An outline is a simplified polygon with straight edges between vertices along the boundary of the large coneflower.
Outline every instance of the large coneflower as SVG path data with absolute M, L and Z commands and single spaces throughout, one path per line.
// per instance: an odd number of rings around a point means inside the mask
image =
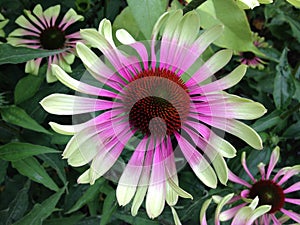
M 288 197 L 289 194 L 300 190 L 300 181 L 285 188 L 285 183 L 291 178 L 300 172 L 300 165 L 282 168 L 273 176 L 271 175 L 279 158 L 280 152 L 279 147 L 276 147 L 272 152 L 267 170 L 265 170 L 265 166 L 262 162 L 258 166 L 261 178 L 257 179 L 251 174 L 246 164 L 245 154 L 242 154 L 242 164 L 245 171 L 248 175 L 251 181 L 250 183 L 240 178 L 229 170 L 229 181 L 245 186 L 245 189 L 241 191 L 239 196 L 235 196 L 231 202 L 234 207 L 225 211 L 220 214 L 220 219 L 224 221 L 232 218 L 239 209 L 243 207 L 247 203 L 243 202 L 241 204 L 241 199 L 247 201 L 258 197 L 259 199 L 258 205 L 268 205 L 272 208 L 266 213 L 265 213 L 255 220 L 255 224 L 258 225 L 272 224 L 277 225 L 285 224 L 286 221 L 291 219 L 300 224 L 300 214 L 286 209 L 288 204 L 300 205 L 300 200 L 298 199 Z
M 75 57 L 74 54 L 74 49 L 77 41 L 81 40 L 79 32 L 69 33 L 68 27 L 78 21 L 83 21 L 83 16 L 79 15 L 72 9 L 68 10 L 61 20 L 59 19 L 60 11 L 60 5 L 53 6 L 43 11 L 42 6 L 39 4 L 35 6 L 32 12 L 28 10 L 24 10 L 25 16 L 23 14 L 17 18 L 15 22 L 22 28 L 18 28 L 11 33 L 7 39 L 8 43 L 15 46 L 22 46 L 30 48 L 39 49 L 52 50 L 67 49 L 64 52 L 51 56 L 47 58 L 48 67 L 46 77 L 48 82 L 53 82 L 58 79 L 52 73 L 50 65 L 53 63 L 57 64 L 67 72 L 72 72 L 70 66 L 73 62 Z M 38 59 L 31 60 L 26 63 L 25 72 L 37 75 L 42 59 L 43 58 L 36 58 Z
M 138 42 L 125 30 L 118 30 L 115 35 L 123 45 L 121 50 L 117 48 L 112 38 L 112 30 L 110 22 L 105 19 L 101 21 L 98 31 L 94 29 L 85 29 L 81 31 L 82 38 L 91 46 L 97 48 L 107 57 L 104 62 L 84 44 L 78 43 L 75 49 L 88 71 L 100 83 L 99 88 L 73 79 L 55 64 L 51 67 L 60 81 L 74 90 L 94 97 L 52 94 L 41 101 L 42 106 L 50 113 L 61 115 L 72 115 L 95 112 L 95 117 L 84 123 L 73 125 L 62 125 L 51 122 L 51 127 L 57 132 L 74 135 L 66 147 L 63 155 L 71 166 L 81 166 L 91 162 L 90 168 L 79 177 L 78 182 L 92 184 L 115 164 L 122 152 L 128 154 L 133 153 L 118 182 L 117 198 L 120 205 L 127 205 L 133 198 L 132 215 L 136 214 L 146 195 L 146 209 L 150 218 L 158 217 L 163 209 L 166 201 L 171 206 L 176 204 L 179 195 L 186 197 L 191 196 L 179 188 L 174 153 L 181 152 L 199 179 L 207 186 L 216 188 L 218 176 L 221 183 L 225 184 L 228 178 L 226 162 L 223 157 L 234 157 L 236 152 L 233 146 L 212 131 L 211 127 L 215 127 L 230 133 L 242 139 L 257 149 L 262 149 L 261 139 L 253 129 L 235 119 L 253 119 L 262 116 L 267 110 L 260 104 L 222 91 L 238 83 L 246 71 L 246 66 L 242 64 L 222 79 L 207 83 L 207 79 L 212 76 L 229 62 L 233 53 L 228 50 L 221 50 L 203 64 L 199 58 L 204 51 L 222 32 L 222 27 L 218 26 L 206 31 L 199 37 L 199 15 L 194 11 L 182 15 L 182 10 L 168 12 L 162 15 L 154 27 L 150 43 Z

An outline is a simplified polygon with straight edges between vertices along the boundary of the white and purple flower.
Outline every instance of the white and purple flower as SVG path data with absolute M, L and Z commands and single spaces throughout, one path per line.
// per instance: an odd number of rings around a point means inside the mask
M 32 12 L 28 10 L 24 10 L 25 16 L 23 14 L 17 18 L 15 22 L 22 28 L 18 28 L 11 33 L 7 39 L 8 43 L 15 46 L 22 46 L 30 48 L 50 50 L 63 49 L 67 49 L 64 52 L 51 56 L 47 58 L 48 67 L 46 76 L 47 82 L 55 82 L 57 79 L 51 70 L 51 64 L 57 64 L 67 72 L 72 72 L 70 65 L 73 63 L 75 57 L 74 50 L 76 44 L 81 38 L 79 32 L 72 33 L 68 33 L 68 28 L 77 21 L 83 21 L 83 16 L 77 14 L 73 9 L 69 9 L 59 23 L 58 19 L 60 12 L 60 5 L 53 6 L 43 11 L 42 6 L 39 4 L 35 6 Z M 25 72 L 37 75 L 38 73 L 42 58 L 36 58 L 38 59 L 31 60 L 26 63 Z
M 221 79 L 211 82 L 206 81 L 228 63 L 233 55 L 231 50 L 221 50 L 203 63 L 200 57 L 205 50 L 221 33 L 223 28 L 219 26 L 207 30 L 199 37 L 199 16 L 194 10 L 183 15 L 181 10 L 167 12 L 162 15 L 154 27 L 150 43 L 136 41 L 128 32 L 122 29 L 116 32 L 116 37 L 123 44 L 122 48 L 117 48 L 112 37 L 112 27 L 107 19 L 102 20 L 98 30 L 92 29 L 81 30 L 81 37 L 91 46 L 99 49 L 107 59 L 102 60 L 88 47 L 82 43 L 77 43 L 76 50 L 88 71 L 97 81 L 99 87 L 73 79 L 57 65 L 52 65 L 52 70 L 61 82 L 76 91 L 94 97 L 52 94 L 41 101 L 43 108 L 50 113 L 60 115 L 75 115 L 87 113 L 95 114 L 93 118 L 81 124 L 63 125 L 51 122 L 52 129 L 63 134 L 73 135 L 65 149 L 63 155 L 71 166 L 82 166 L 91 162 L 90 168 L 79 177 L 78 182 L 94 184 L 95 180 L 107 173 L 125 152 L 131 156 L 118 182 L 117 199 L 120 205 L 125 205 L 132 201 L 131 214 L 136 215 L 146 195 L 146 209 L 149 217 L 154 218 L 160 215 L 164 208 L 165 201 L 171 206 L 175 205 L 179 197 L 192 197 L 179 187 L 177 174 L 175 153 L 180 152 L 187 161 L 198 178 L 208 187 L 216 188 L 218 179 L 225 185 L 228 178 L 227 167 L 224 157 L 230 158 L 235 156 L 236 150 L 231 144 L 213 132 L 211 126 L 237 136 L 256 149 L 262 149 L 262 143 L 259 136 L 254 130 L 236 119 L 255 119 L 267 112 L 263 105 L 244 98 L 229 94 L 223 91 L 238 83 L 246 73 L 246 65 L 241 65 Z M 130 144 L 131 150 L 127 150 Z

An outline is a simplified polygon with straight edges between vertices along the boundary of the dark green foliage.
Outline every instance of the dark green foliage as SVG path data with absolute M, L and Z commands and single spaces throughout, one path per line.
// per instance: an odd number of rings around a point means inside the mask
M 61 51 L 48 51 L 14 47 L 3 43 L 0 47 L 0 169 L 0 225 L 124 225 L 128 224 L 139 225 L 169 225 L 174 224 L 170 208 L 166 207 L 162 215 L 153 220 L 148 218 L 144 203 L 135 218 L 130 215 L 130 204 L 124 207 L 118 205 L 115 194 L 116 184 L 103 178 L 98 179 L 94 185 L 84 184 L 77 184 L 77 178 L 89 167 L 85 166 L 77 168 L 68 166 L 66 160 L 62 159 L 61 154 L 71 137 L 55 133 L 47 123 L 53 121 L 63 124 L 72 124 L 71 116 L 55 116 L 46 112 L 39 103 L 45 97 L 53 93 L 75 93 L 59 82 L 48 84 L 45 78 L 46 65 L 42 66 L 38 76 L 24 73 L 25 62 L 31 59 L 49 56 Z M 247 11 L 250 29 L 259 33 L 271 47 L 258 50 L 267 62 L 264 70 L 249 69 L 241 82 L 232 88 L 228 92 L 260 102 L 267 108 L 268 112 L 262 117 L 254 121 L 246 122 L 262 135 L 264 150 L 254 150 L 238 139 L 226 134 L 225 139 L 230 141 L 237 149 L 237 157 L 227 161 L 229 168 L 241 177 L 248 179 L 240 164 L 241 153 L 246 151 L 250 170 L 258 173 L 257 164 L 261 162 L 267 163 L 272 150 L 277 144 L 281 150 L 281 159 L 278 164 L 278 168 L 300 164 L 300 12 L 283 0 L 276 0 L 274 4 L 259 7 Z M 55 0 L 51 1 L 33 0 L 0 0 L 1 13 L 10 20 L 4 29 L 7 34 L 17 27 L 14 21 L 26 9 L 32 10 L 36 4 L 41 3 L 44 9 L 60 3 L 64 13 L 71 7 L 86 18 L 72 29 L 98 27 L 100 21 L 105 17 L 112 21 L 114 30 L 121 28 L 127 29 L 135 39 L 150 39 L 152 29 L 157 19 L 168 7 L 168 0 L 85 0 L 89 7 L 82 8 L 78 0 Z M 236 190 L 232 183 L 227 186 L 219 185 L 217 189 L 212 190 L 202 184 L 187 165 L 179 173 L 180 186 L 194 196 L 194 200 L 180 198 L 176 208 L 183 225 L 192 225 L 199 224 L 199 212 L 204 201 L 213 195 L 224 195 Z M 238 37 L 239 42 L 235 43 L 230 40 L 220 41 L 225 48 L 230 43 L 234 46 L 240 44 L 239 49 L 248 49 L 257 50 L 250 42 L 248 25 L 242 28 L 248 32 L 236 34 L 240 28 L 227 26 L 248 22 L 239 20 L 231 22 L 225 11 L 219 13 L 219 19 L 226 22 L 226 31 L 233 37 Z M 80 60 L 77 57 L 72 67 L 72 77 L 79 80 L 85 70 Z M 231 71 L 238 64 L 236 55 L 220 74 L 221 76 Z M 224 9 L 225 0 L 213 1 L 219 12 Z M 255 22 L 259 18 L 264 25 L 259 29 Z M 209 209 L 209 222 L 213 222 L 213 211 Z M 214 45 L 206 55 L 220 48 Z M 289 208 L 299 213 L 300 207 Z M 300 193 L 293 193 L 295 198 L 300 198 Z M 193 9 L 193 3 L 185 11 Z M 204 1 L 195 1 L 194 6 Z M 299 181 L 298 176 L 293 181 Z M 132 145 L 127 148 L 133 150 Z

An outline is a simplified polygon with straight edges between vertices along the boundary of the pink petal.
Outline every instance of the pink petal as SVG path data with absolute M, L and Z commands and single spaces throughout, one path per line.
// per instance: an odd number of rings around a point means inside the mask
M 284 191 L 285 194 L 293 192 L 298 191 L 300 190 L 300 182 L 298 182 L 292 185 L 286 189 Z
M 274 214 L 274 213 L 269 214 L 270 218 L 271 216 L 272 221 L 274 224 L 275 225 L 281 225 L 282 223 L 278 220 Z
M 280 211 L 292 219 L 298 223 L 300 223 L 300 215 L 297 213 L 290 211 L 286 210 L 282 208 Z
M 243 190 L 243 192 L 242 190 L 240 194 L 242 198 L 249 198 L 249 195 L 250 191 L 248 190 Z
M 273 170 L 275 166 L 278 161 L 279 157 L 279 148 L 277 148 L 279 147 L 275 148 L 272 152 L 269 163 L 266 176 L 266 179 L 269 179 L 272 171 L 273 171 Z
M 247 205 L 247 203 L 243 203 L 239 205 L 231 208 L 222 212 L 221 212 L 219 217 L 222 218 L 221 221 L 226 221 L 232 219 L 240 208 L 245 207 L 243 206 Z
M 242 161 L 241 162 L 244 169 L 247 174 L 253 182 L 256 182 L 256 180 L 251 173 L 248 168 L 247 165 L 245 157 L 242 157 Z
M 287 169 L 287 171 L 281 179 L 281 180 L 276 184 L 281 185 L 287 181 L 289 179 L 295 175 L 299 173 L 299 168 L 296 167 L 296 168 L 291 167 L 288 171 Z
M 296 205 L 300 205 L 300 199 L 289 198 L 285 198 L 285 202 L 288 202 Z
M 153 160 L 149 186 L 146 199 L 146 207 L 147 213 L 150 218 L 154 218 L 160 215 L 163 210 L 165 203 L 165 197 L 166 193 L 165 176 L 164 163 L 160 146 L 158 146 L 155 150 Z
M 228 169 L 228 179 L 233 182 L 243 185 L 249 188 L 251 188 L 251 185 L 249 183 L 242 179 L 237 176 L 232 172 L 230 171 L 232 170 Z

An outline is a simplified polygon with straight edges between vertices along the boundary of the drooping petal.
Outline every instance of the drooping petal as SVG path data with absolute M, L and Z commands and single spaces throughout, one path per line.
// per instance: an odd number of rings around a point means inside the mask
M 215 220 L 214 220 L 216 225 L 219 225 L 220 223 L 219 215 L 220 215 L 222 209 L 225 205 L 234 195 L 232 192 L 231 194 L 229 194 L 222 198 L 220 202 L 218 202 L 218 205 L 215 212 Z M 213 198 L 214 200 L 214 195 Z
M 192 121 L 187 121 L 185 124 L 189 125 L 189 128 L 195 128 L 199 134 L 201 134 L 211 145 L 215 147 L 222 156 L 228 158 L 232 158 L 236 156 L 236 149 L 227 141 L 220 137 L 211 130 L 206 126 L 197 122 L 190 120 Z
M 200 225 L 207 225 L 206 213 L 207 209 L 210 204 L 212 200 L 213 199 L 210 199 L 206 200 L 203 204 L 201 208 L 200 215 Z
M 198 115 L 196 118 L 210 125 L 223 130 L 236 136 L 243 140 L 251 146 L 256 149 L 262 149 L 262 141 L 260 137 L 257 133 L 257 132 L 247 125 L 243 123 L 233 119 L 227 119 L 216 117 L 212 118 L 207 116 Z
M 118 182 L 117 191 L 116 189 L 116 194 L 119 205 L 123 206 L 129 203 L 134 196 L 134 195 L 136 191 L 139 180 L 142 173 L 143 165 L 144 161 L 145 153 L 147 150 L 146 145 L 147 141 L 148 140 L 144 138 L 139 144 L 133 153 L 122 174 Z
M 260 117 L 266 113 L 266 110 L 262 104 L 243 98 L 227 98 L 225 99 L 220 99 L 212 101 L 203 102 L 197 103 L 195 105 L 195 109 L 202 114 L 213 117 L 217 117 L 241 119 L 247 119 L 245 120 L 254 119 Z
M 63 125 L 53 122 L 49 122 L 49 124 L 54 131 L 61 134 L 68 135 L 73 135 L 88 127 L 93 126 L 94 126 L 105 123 L 107 121 L 112 121 L 117 123 L 118 119 L 115 118 L 122 113 L 122 110 L 112 110 L 103 113 L 98 116 L 91 119 L 85 122 L 77 124 L 71 125 Z
M 246 162 L 246 152 L 243 152 L 241 158 L 241 163 L 245 171 L 252 181 L 252 182 L 256 182 L 256 180 L 253 176 L 249 170 L 247 165 Z
M 154 155 L 152 164 L 152 168 L 149 185 L 147 194 L 146 199 L 146 209 L 147 213 L 150 218 L 154 218 L 160 215 L 163 210 L 165 203 L 166 189 L 165 182 L 165 173 L 164 162 L 162 156 L 161 147 L 157 146 L 154 152 Z
M 95 95 L 93 96 L 109 97 L 116 98 L 117 96 L 118 95 L 114 93 L 104 89 L 95 87 L 76 80 L 68 75 L 67 73 L 58 66 L 54 64 L 52 64 L 52 70 L 55 75 L 63 84 L 76 91 L 86 94 Z
M 84 97 L 70 95 L 64 94 L 52 94 L 43 99 L 40 103 L 46 111 L 53 114 L 62 115 L 74 115 L 83 113 L 94 112 L 99 110 L 103 110 L 110 109 L 115 106 L 118 106 L 118 103 L 116 103 L 109 101 L 92 98 L 88 98 Z
M 131 136 L 127 134 L 127 135 L 122 134 L 117 138 L 113 138 L 113 140 L 109 142 L 112 144 L 106 144 L 103 149 L 97 153 L 91 164 L 90 169 L 89 178 L 90 176 L 90 184 L 94 184 L 95 180 L 99 178 L 105 174 L 114 164 L 118 159 L 125 145 Z M 121 144 L 118 140 L 119 137 L 122 141 L 122 143 Z
M 151 139 L 148 148 L 148 150 L 145 157 L 143 168 L 140 180 L 139 181 L 138 187 L 134 198 L 133 201 L 131 209 L 131 213 L 133 216 L 137 215 L 138 210 L 140 207 L 145 197 L 147 192 L 150 179 L 151 165 L 152 165 L 153 157 L 153 147 Z
M 166 182 L 166 201 L 168 205 L 172 206 L 176 204 L 178 200 L 178 195 L 174 189 L 171 183 L 173 182 L 177 187 L 178 185 L 178 180 L 174 154 L 170 137 L 168 136 L 166 141 L 162 143 L 162 152 L 164 159 L 165 164 Z
M 26 65 L 25 66 L 25 72 L 28 73 L 35 75 L 38 75 L 39 70 L 41 61 L 42 61 L 42 58 L 38 58 L 38 59 L 27 61 Z
M 177 133 L 175 133 L 175 136 L 182 151 L 186 159 L 196 175 L 204 184 L 214 189 L 217 185 L 217 180 L 215 172 L 213 170 L 205 158 L 186 140 Z
M 243 207 L 247 205 L 247 203 L 244 203 L 240 204 L 236 206 L 224 211 L 220 213 L 219 218 L 220 221 L 227 221 L 233 218 L 239 210 L 240 209 Z

